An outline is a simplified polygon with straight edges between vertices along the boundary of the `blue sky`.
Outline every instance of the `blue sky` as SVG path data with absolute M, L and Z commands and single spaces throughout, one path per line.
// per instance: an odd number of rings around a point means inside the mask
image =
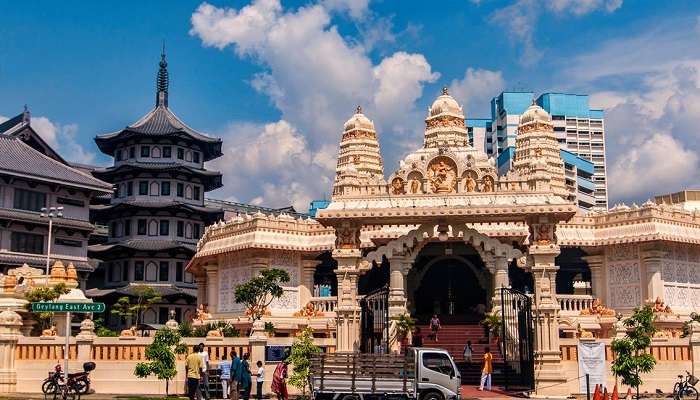
M 606 108 L 610 200 L 643 201 L 652 194 L 697 185 L 700 114 L 700 1 L 588 0 L 468 0 L 439 2 L 347 0 L 293 1 L 264 0 L 199 2 L 181 1 L 70 2 L 34 1 L 5 6 L 0 32 L 0 116 L 14 116 L 28 103 L 37 129 L 69 159 L 102 165 L 110 161 L 98 152 L 91 139 L 97 134 L 114 131 L 136 120 L 153 106 L 155 78 L 161 43 L 165 39 L 171 80 L 169 105 L 190 127 L 224 138 L 225 156 L 210 165 L 223 171 L 225 187 L 211 196 L 279 206 L 291 203 L 301 209 L 310 200 L 330 191 L 340 129 L 359 102 L 378 127 L 387 176 L 397 165 L 398 159 L 420 145 L 425 111 L 443 85 L 448 85 L 471 117 L 487 116 L 488 99 L 504 89 L 588 93 L 596 106 Z

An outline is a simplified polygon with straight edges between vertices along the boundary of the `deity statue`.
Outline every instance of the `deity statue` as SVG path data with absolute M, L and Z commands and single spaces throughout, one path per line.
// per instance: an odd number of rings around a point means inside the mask
M 653 309 L 654 313 L 664 313 L 671 314 L 672 312 L 671 308 L 662 301 L 661 302 L 660 297 L 657 297 L 655 301 L 654 300 Z
M 397 177 L 393 179 L 391 184 L 392 188 L 392 193 L 396 195 L 405 194 L 403 180 Z
M 590 315 L 609 316 L 614 317 L 616 314 L 615 310 L 608 308 L 601 303 L 600 299 L 594 299 L 590 308 L 581 310 L 580 315 Z
M 412 194 L 416 194 L 419 193 L 420 187 L 420 182 L 416 177 L 412 177 L 410 180 L 410 190 Z
M 122 330 L 121 331 L 119 336 L 122 337 L 133 337 L 137 336 L 136 331 L 136 326 L 133 326 L 128 329 Z
M 473 178 L 471 174 L 468 174 L 465 179 L 465 190 L 468 192 L 474 192 L 476 187 L 476 182 L 474 178 Z
M 432 186 L 433 193 L 450 193 L 454 191 L 456 172 L 453 167 L 448 164 L 443 160 L 441 160 L 429 166 L 429 176 Z
M 57 330 L 55 325 L 53 325 L 48 329 L 44 329 L 42 332 L 41 337 L 53 337 L 57 336 Z
M 491 178 L 490 177 L 486 177 L 485 179 L 484 177 L 484 186 L 483 191 L 486 192 L 492 192 L 493 190 L 493 182 Z
M 211 314 L 207 312 L 205 306 L 202 304 L 200 304 L 197 310 L 197 312 L 195 320 L 199 322 L 203 322 L 208 319 L 211 319 Z

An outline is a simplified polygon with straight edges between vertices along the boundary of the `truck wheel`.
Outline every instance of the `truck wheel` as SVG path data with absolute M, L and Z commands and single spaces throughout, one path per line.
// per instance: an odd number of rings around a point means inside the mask
M 439 393 L 434 391 L 430 391 L 430 392 L 425 393 L 422 398 L 422 400 L 443 400 L 443 396 Z
M 341 397 L 341 400 L 359 400 L 359 396 L 350 394 L 346 394 Z

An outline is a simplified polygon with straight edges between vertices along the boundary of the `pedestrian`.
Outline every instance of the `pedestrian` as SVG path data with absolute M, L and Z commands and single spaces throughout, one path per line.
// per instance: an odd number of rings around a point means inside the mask
M 288 394 L 286 380 L 288 373 L 288 363 L 286 355 L 285 359 L 277 365 L 273 374 L 273 377 L 271 389 L 273 393 L 277 396 L 277 400 L 288 400 Z
M 464 355 L 465 362 L 472 363 L 473 350 L 471 341 L 467 341 L 467 343 L 464 348 L 463 353 L 463 357 Z
M 240 387 L 241 377 L 242 373 L 241 360 L 238 356 L 235 350 L 231 352 L 231 371 L 232 383 L 230 393 L 231 400 L 238 400 L 240 395 Z
M 414 332 L 412 336 L 412 346 L 415 347 L 422 347 L 423 345 L 423 336 L 420 327 L 416 327 Z
M 187 391 L 189 400 L 198 400 L 199 383 L 202 365 L 203 363 L 202 359 L 199 354 L 199 346 L 195 345 L 192 352 L 186 359 L 185 363 L 187 382 Z
M 200 394 L 200 398 L 204 398 L 206 400 L 210 400 L 209 387 L 208 377 L 209 363 L 209 355 L 205 348 L 204 343 L 199 343 L 199 354 L 202 359 L 203 363 L 201 370 L 201 381 L 199 390 Z
M 241 363 L 241 379 L 240 384 L 243 391 L 243 400 L 249 400 L 250 397 L 252 381 L 249 360 L 250 355 L 246 352 L 243 356 L 243 359 Z
M 222 386 L 222 399 L 228 399 L 229 388 L 231 383 L 231 362 L 227 360 L 227 356 L 225 352 L 222 355 L 222 359 L 219 363 L 218 366 L 220 373 L 220 379 Z
M 492 365 L 493 356 L 490 352 L 490 348 L 486 346 L 485 351 L 483 358 L 484 360 L 479 390 L 484 390 L 484 386 L 486 386 L 486 390 L 491 390 L 491 380 L 493 368 Z
M 433 338 L 433 340 L 437 342 L 438 340 L 438 332 L 441 327 L 441 324 L 437 314 L 434 314 L 430 321 L 430 326 Z
M 256 364 L 257 365 L 256 382 L 256 399 L 258 400 L 262 400 L 263 389 L 264 381 L 264 377 L 265 373 L 262 361 L 258 360 Z

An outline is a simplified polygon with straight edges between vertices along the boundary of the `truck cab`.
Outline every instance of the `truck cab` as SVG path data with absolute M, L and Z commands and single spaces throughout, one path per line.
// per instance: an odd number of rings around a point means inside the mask
M 460 397 L 461 377 L 454 361 L 446 350 L 434 348 L 412 348 L 407 351 L 415 350 L 417 365 L 417 392 L 420 400 L 458 400 Z

